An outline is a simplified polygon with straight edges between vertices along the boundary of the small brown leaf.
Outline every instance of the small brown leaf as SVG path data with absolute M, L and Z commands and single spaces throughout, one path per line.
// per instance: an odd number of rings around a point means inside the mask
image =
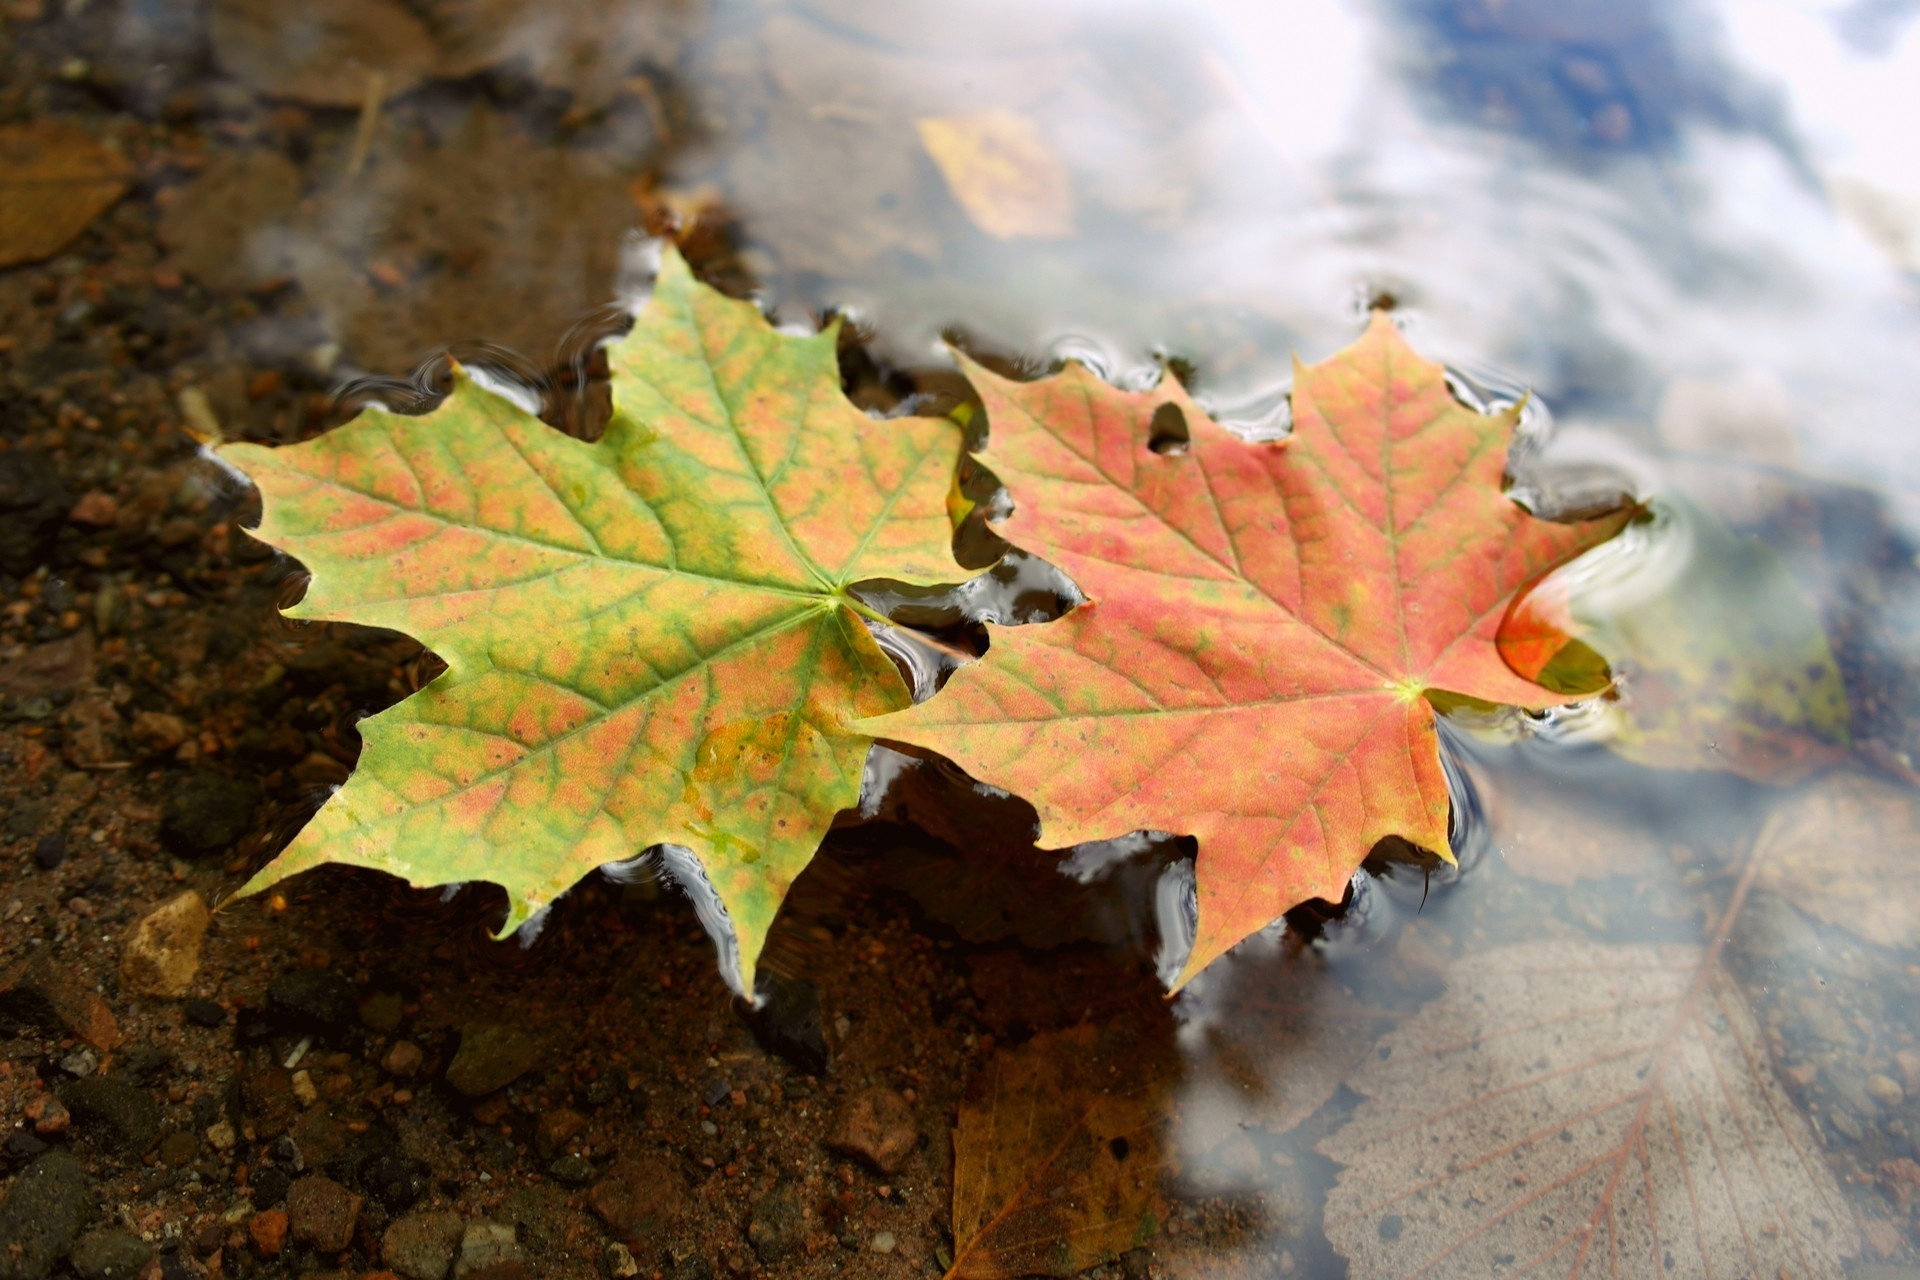
M 264 96 L 317 106 L 358 107 L 367 99 L 371 75 L 382 76 L 382 93 L 390 98 L 411 90 L 431 71 L 439 53 L 427 28 L 396 0 L 329 0 L 323 5 L 298 0 L 217 0 L 212 7 L 211 36 L 215 55 L 222 68 Z
M 996 110 L 966 115 L 926 117 L 916 121 L 921 140 L 970 220 L 986 233 L 1000 239 L 1062 237 L 1074 231 L 1074 200 L 1066 168 L 1032 119 L 1009 111 Z
M 993 1280 L 1030 1275 L 1070 1276 L 1137 1246 L 1156 1233 L 1165 1207 L 1159 1186 L 1173 1066 L 1134 1025 L 1118 1024 L 1041 1035 L 992 1061 L 979 1096 L 963 1105 L 955 1133 L 954 1263 L 948 1274 L 954 1280 Z
M 1761 835 L 1761 885 L 1785 897 L 1805 913 L 1879 946 L 1905 949 L 1920 935 L 1920 797 L 1911 788 L 1851 771 L 1832 775 L 1795 794 L 1772 813 Z
M 130 170 L 127 162 L 75 125 L 54 119 L 0 128 L 0 269 L 43 259 L 60 252 L 125 193 Z
M 1357 1277 L 1512 1274 L 1689 1276 L 1740 1275 L 1838 1279 L 1857 1246 L 1857 1227 L 1812 1130 L 1773 1077 L 1764 1040 L 1743 996 L 1717 963 L 1716 949 L 1687 946 L 1612 946 L 1578 941 L 1515 945 L 1464 958 L 1453 966 L 1447 992 L 1386 1038 L 1347 1083 L 1364 1098 L 1349 1122 L 1319 1146 L 1344 1167 L 1326 1203 L 1325 1232 Z

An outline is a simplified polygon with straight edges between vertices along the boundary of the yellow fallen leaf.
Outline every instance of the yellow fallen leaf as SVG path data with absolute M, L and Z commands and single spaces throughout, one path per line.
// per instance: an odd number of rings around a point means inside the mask
M 916 121 L 921 141 L 970 220 L 983 231 L 1000 239 L 1067 236 L 1074 231 L 1074 200 L 1066 169 L 1033 120 L 1009 111 L 995 110 L 964 115 L 925 117 Z

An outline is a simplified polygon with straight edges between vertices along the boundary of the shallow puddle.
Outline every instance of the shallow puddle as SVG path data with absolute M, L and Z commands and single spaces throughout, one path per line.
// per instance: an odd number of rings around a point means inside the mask
M 1031 808 L 917 752 L 875 747 L 862 800 L 797 885 L 766 950 L 761 1010 L 731 1009 L 694 922 L 698 864 L 655 850 L 555 909 L 558 937 L 455 948 L 496 905 L 483 890 L 405 903 L 345 873 L 229 916 L 219 1001 L 259 1007 L 266 976 L 239 948 L 352 954 L 362 1004 L 406 990 L 430 1048 L 499 1000 L 550 1034 L 548 1077 L 511 1105 L 449 1100 L 413 1129 L 372 1105 L 428 1162 L 466 1142 L 433 1194 L 465 1215 L 509 1216 L 478 1181 L 538 1182 L 571 1079 L 601 1145 L 565 1213 L 612 1156 L 664 1155 L 710 1203 L 624 1260 L 590 1231 L 514 1263 L 556 1275 L 1090 1274 L 1105 1276 L 1920 1276 L 1920 564 L 1920 143 L 1920 7 L 1888 0 L 1384 0 L 1353 6 L 1214 0 L 964 5 L 745 0 L 160 5 L 14 0 L 0 109 L 9 130 L 77 120 L 107 151 L 35 134 L 1 182 L 0 243 L 52 238 L 0 274 L 10 454 L 45 453 L 67 479 L 4 473 L 5 711 L 14 964 L 38 946 L 76 974 L 108 974 L 116 944 L 71 902 L 185 878 L 210 892 L 287 838 L 354 761 L 354 721 L 430 680 L 434 659 L 385 633 L 276 627 L 270 605 L 288 572 L 237 533 L 248 500 L 158 421 L 285 443 L 372 403 L 423 409 L 445 388 L 445 351 L 572 434 L 595 436 L 608 413 L 602 343 L 649 285 L 649 234 L 673 232 L 698 272 L 801 332 L 841 315 L 847 391 L 871 413 L 952 411 L 967 398 L 945 343 L 1021 375 L 1073 358 L 1129 388 L 1174 371 L 1225 425 L 1258 439 L 1285 433 L 1294 358 L 1324 359 L 1385 308 L 1477 408 L 1525 405 L 1513 493 L 1540 514 L 1569 516 L 1629 493 L 1645 516 L 1557 580 L 1620 692 L 1540 715 L 1450 704 L 1443 722 L 1458 864 L 1387 841 L 1339 902 L 1301 906 L 1165 998 L 1192 940 L 1195 844 L 1174 831 L 1041 851 Z M 959 557 L 990 575 L 950 592 L 869 583 L 861 598 L 898 624 L 881 642 L 926 698 L 1001 625 L 1045 623 L 1078 599 L 1071 581 L 987 532 L 994 482 L 971 472 Z M 251 1236 L 246 1175 L 231 1198 L 121 1213 L 137 1235 L 218 1242 L 165 1254 L 198 1275 L 395 1269 L 377 1235 L 279 1258 Z M 822 1152 L 811 1077 L 911 1092 L 922 1137 L 897 1189 Z M 208 763 L 243 782 L 251 843 L 224 868 L 145 835 L 180 778 Z M 302 1040 L 265 1026 L 171 1099 L 203 1134 L 216 1079 L 237 1099 Z M 57 1080 L 86 1035 L 7 1005 L 9 1071 Z M 370 1022 L 329 1059 L 343 1109 L 399 1033 Z M 592 1013 L 541 1018 L 608 930 Z M 761 1248 L 789 1184 L 813 1235 L 787 1254 Z M 619 1017 L 660 1019 L 659 1050 L 637 1049 Z M 697 1107 L 645 1129 L 643 1097 Z M 235 1183 L 234 1156 L 202 1153 L 208 1180 Z M 781 1111 L 738 1137 L 727 1109 Z M 262 1137 L 254 1168 L 291 1164 Z M 52 153 L 85 169 L 36 179 Z

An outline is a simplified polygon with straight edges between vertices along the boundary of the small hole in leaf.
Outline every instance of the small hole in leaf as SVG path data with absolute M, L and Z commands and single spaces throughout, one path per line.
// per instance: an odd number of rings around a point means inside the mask
M 1119 1161 L 1124 1161 L 1130 1153 L 1130 1145 L 1126 1137 L 1117 1137 L 1110 1140 L 1109 1148 L 1114 1158 Z
M 1178 405 L 1167 403 L 1156 408 L 1150 423 L 1148 447 L 1157 454 L 1166 455 L 1185 454 L 1190 441 L 1188 425 L 1183 412 Z

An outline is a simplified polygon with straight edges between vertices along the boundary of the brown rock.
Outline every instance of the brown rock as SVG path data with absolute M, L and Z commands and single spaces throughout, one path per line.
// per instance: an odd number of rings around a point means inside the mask
M 631 1246 L 670 1231 L 684 1218 L 688 1207 L 688 1193 L 684 1179 L 666 1160 L 656 1157 L 617 1160 L 587 1193 L 587 1204 L 604 1222 L 612 1235 Z
M 551 1159 L 562 1152 L 570 1141 L 587 1128 L 587 1118 L 576 1111 L 558 1109 L 542 1114 L 537 1121 L 535 1131 L 535 1146 L 542 1159 Z
M 0 692 L 22 698 L 47 695 L 59 690 L 83 686 L 91 682 L 94 668 L 94 638 L 91 631 L 83 630 L 71 636 L 34 647 L 23 656 L 0 667 Z
M 131 929 L 123 946 L 121 969 L 122 984 L 135 994 L 168 999 L 184 997 L 190 989 L 200 966 L 202 943 L 212 917 L 200 893 L 189 891 L 159 904 Z
M 110 494 L 100 491 L 90 491 L 79 498 L 69 515 L 70 521 L 76 524 L 99 528 L 113 526 L 119 511 L 117 500 Z
M 70 1127 L 71 1117 L 67 1109 L 51 1094 L 41 1094 L 28 1103 L 24 1109 L 24 1117 L 33 1124 L 35 1133 L 44 1136 L 65 1132 Z
M 278 1255 L 283 1247 L 289 1224 L 288 1213 L 278 1209 L 270 1209 L 254 1214 L 248 1223 L 248 1233 L 256 1250 L 261 1256 L 270 1258 Z
M 1920 1198 L 1920 1164 L 1908 1158 L 1897 1158 L 1882 1162 L 1878 1167 L 1878 1180 L 1883 1192 L 1903 1211 Z
M 875 1086 L 851 1097 L 841 1109 L 825 1144 L 830 1151 L 859 1159 L 882 1174 L 892 1174 L 900 1169 L 918 1144 L 919 1134 L 909 1105 L 898 1092 L 883 1086 Z
M 123 1040 L 113 1015 L 99 995 L 79 985 L 72 974 L 50 964 L 44 953 L 21 960 L 0 974 L 0 1011 L 19 1021 L 30 1023 L 46 1030 L 76 1035 L 104 1053 L 117 1047 Z
M 383 1070 L 390 1074 L 403 1079 L 411 1078 L 418 1073 L 424 1061 L 424 1054 L 418 1046 L 408 1040 L 394 1042 L 383 1058 L 381 1064 Z
M 288 1227 L 295 1241 L 322 1253 L 338 1253 L 349 1247 L 364 1199 L 330 1179 L 315 1174 L 295 1180 L 287 1193 L 286 1212 Z
M 141 711 L 135 715 L 130 728 L 130 737 L 138 747 L 151 754 L 160 754 L 176 750 L 190 735 L 190 730 L 182 718 L 169 712 Z
M 122 719 L 111 703 L 103 697 L 90 696 L 75 699 L 61 716 L 64 730 L 63 758 L 76 768 L 91 768 L 120 762 L 122 750 L 121 728 Z

